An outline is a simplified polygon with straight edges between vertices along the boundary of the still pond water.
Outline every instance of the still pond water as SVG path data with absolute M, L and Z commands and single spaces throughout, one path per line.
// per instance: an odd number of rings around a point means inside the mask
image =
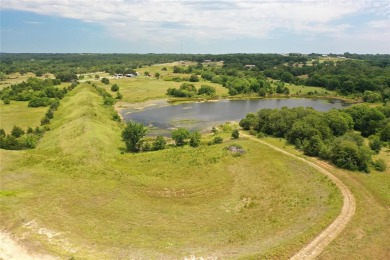
M 261 109 L 266 108 L 272 109 L 286 107 L 311 107 L 319 111 L 327 111 L 333 108 L 339 109 L 346 106 L 342 101 L 334 100 L 331 101 L 318 99 L 294 98 L 288 98 L 286 99 L 269 99 L 247 100 L 221 100 L 217 102 L 208 102 L 188 103 L 176 105 L 170 105 L 165 101 L 157 101 L 156 104 L 145 108 L 141 110 L 129 109 L 123 110 L 121 114 L 126 121 L 133 121 L 140 122 L 152 129 L 148 133 L 152 135 L 159 134 L 166 134 L 170 130 L 175 128 L 182 127 L 192 130 L 198 130 L 202 131 L 217 125 L 222 124 L 228 121 L 238 121 L 245 117 L 247 113 L 256 112 Z

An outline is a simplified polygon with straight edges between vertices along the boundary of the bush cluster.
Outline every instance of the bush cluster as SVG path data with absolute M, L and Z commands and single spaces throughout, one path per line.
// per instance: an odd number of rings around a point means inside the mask
M 285 138 L 290 143 L 303 150 L 306 155 L 313 156 L 317 156 L 331 161 L 336 165 L 345 169 L 368 172 L 370 165 L 373 165 L 372 154 L 379 152 L 382 146 L 382 142 L 388 142 L 390 134 L 390 106 L 376 107 L 370 107 L 366 105 L 361 105 L 342 110 L 333 110 L 326 112 L 318 112 L 311 108 L 301 108 L 263 109 L 255 113 L 248 114 L 245 118 L 240 121 L 240 126 L 247 130 L 253 130 L 262 134 Z M 370 148 L 365 145 L 362 136 L 366 137 L 370 136 Z M 360 134 L 355 133 L 359 130 Z
M 38 141 L 43 136 L 45 132 L 45 128 L 41 128 L 37 127 L 33 130 L 30 126 L 26 131 L 18 126 L 14 126 L 11 131 L 12 132 L 7 135 L 4 129 L 0 129 L 0 148 L 8 150 L 17 150 L 30 149 L 35 148 Z
M 67 88 L 65 87 L 61 89 L 54 86 L 61 84 L 61 81 L 57 79 L 46 79 L 30 78 L 25 81 L 21 83 L 12 85 L 1 90 L 0 91 L 0 96 L 4 103 L 8 103 L 12 100 L 19 101 L 29 101 L 28 106 L 31 107 L 42 107 L 50 105 L 53 99 L 62 99 L 67 92 L 74 88 L 74 86 L 78 83 L 74 82 Z
M 196 89 L 195 85 L 190 83 L 184 83 L 178 88 L 180 89 L 173 88 L 169 88 L 167 91 L 167 95 L 173 96 L 176 97 L 192 97 L 198 95 L 214 96 L 216 91 L 215 88 L 207 85 L 203 85 L 198 89 Z

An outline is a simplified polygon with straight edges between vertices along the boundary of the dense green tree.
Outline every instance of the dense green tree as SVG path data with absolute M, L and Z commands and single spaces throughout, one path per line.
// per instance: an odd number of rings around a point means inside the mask
M 294 80 L 294 76 L 289 72 L 283 72 L 280 77 L 280 78 L 283 82 L 292 83 Z
M 322 140 L 320 136 L 319 135 L 315 135 L 310 138 L 303 141 L 303 150 L 306 155 L 313 156 L 318 156 L 323 148 L 324 145 Z
M 382 101 L 382 97 L 381 93 L 373 91 L 366 90 L 363 94 L 363 98 L 362 96 L 364 102 L 373 103 L 377 102 L 381 102 Z
M 133 152 L 139 152 L 141 149 L 143 141 L 143 137 L 144 137 L 147 131 L 147 130 L 142 123 L 130 122 L 128 122 L 125 129 L 124 129 L 122 133 L 122 137 L 126 145 L 127 150 Z
M 332 162 L 336 164 L 338 167 L 347 169 L 355 171 L 357 170 L 361 171 L 365 171 L 367 172 L 369 168 L 368 168 L 371 160 L 370 151 L 363 146 L 357 146 L 355 142 L 340 139 L 334 142 L 334 146 L 332 148 Z
M 76 74 L 72 72 L 60 72 L 55 75 L 56 77 L 56 79 L 58 79 L 62 82 L 70 82 L 74 80 L 77 80 L 78 78 Z
M 327 121 L 331 130 L 332 130 L 332 134 L 335 136 L 340 136 L 344 134 L 348 131 L 352 129 L 353 125 L 353 121 L 352 117 L 348 114 L 344 112 L 337 110 L 331 110 L 325 114 L 325 118 Z
M 246 117 L 241 120 L 240 120 L 239 124 L 244 130 L 248 130 L 252 128 L 255 129 L 257 128 L 259 123 L 259 119 L 256 114 L 252 113 L 250 113 L 246 115 Z
M 375 108 L 370 108 L 364 115 L 362 119 L 361 132 L 363 136 L 367 137 L 371 135 L 376 134 L 377 132 L 380 128 L 385 117 L 382 112 L 378 109 L 374 107 Z
M 185 144 L 185 140 L 189 137 L 190 133 L 187 129 L 183 128 L 179 128 L 173 131 L 172 132 L 172 139 L 176 140 L 175 141 L 176 146 L 183 146 Z

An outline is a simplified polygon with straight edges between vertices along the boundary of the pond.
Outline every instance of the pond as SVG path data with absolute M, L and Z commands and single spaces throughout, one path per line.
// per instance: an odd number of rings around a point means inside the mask
M 327 111 L 333 108 L 339 109 L 347 106 L 342 101 L 336 100 L 328 101 L 330 100 L 299 98 L 288 98 L 284 99 L 272 99 L 238 100 L 221 100 L 213 102 L 205 102 L 187 103 L 176 105 L 170 105 L 165 101 L 158 100 L 156 104 L 147 106 L 141 110 L 127 109 L 121 111 L 123 118 L 127 121 L 134 121 L 142 123 L 150 128 L 149 135 L 166 134 L 172 129 L 182 127 L 192 130 L 197 130 L 201 131 L 224 123 L 228 121 L 238 121 L 245 117 L 247 113 L 256 112 L 261 109 L 266 108 L 272 109 L 286 107 L 290 108 L 295 107 L 311 107 L 319 111 Z

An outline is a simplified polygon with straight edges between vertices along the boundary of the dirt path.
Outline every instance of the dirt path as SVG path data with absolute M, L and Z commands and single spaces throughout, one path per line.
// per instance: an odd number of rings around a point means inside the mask
M 313 259 L 319 255 L 341 232 L 352 218 L 355 212 L 356 208 L 355 198 L 347 186 L 343 183 L 336 177 L 332 174 L 323 168 L 318 165 L 303 158 L 297 156 L 275 146 L 249 135 L 241 133 L 241 135 L 263 144 L 275 150 L 287 155 L 295 158 L 304 162 L 309 165 L 318 170 L 329 178 L 340 190 L 343 196 L 343 206 L 341 212 L 337 218 L 324 230 L 308 244 L 297 253 L 289 259 Z

